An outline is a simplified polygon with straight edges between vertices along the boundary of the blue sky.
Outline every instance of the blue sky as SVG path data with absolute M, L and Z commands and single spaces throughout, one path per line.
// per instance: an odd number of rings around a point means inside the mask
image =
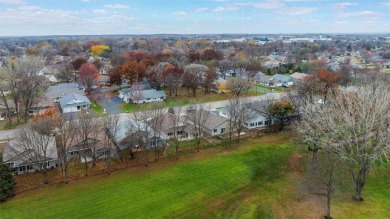
M 131 0 L 127 1 L 97 0 L 0 0 L 0 36 L 38 35 L 130 34 L 145 34 L 168 33 L 184 34 L 231 33 L 358 33 L 390 32 L 390 0 L 363 0 L 347 1 L 325 0 L 191 0 Z

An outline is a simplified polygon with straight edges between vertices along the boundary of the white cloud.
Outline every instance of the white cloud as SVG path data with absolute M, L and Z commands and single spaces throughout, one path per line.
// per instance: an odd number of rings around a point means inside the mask
M 104 7 L 115 9 L 127 9 L 128 7 L 127 5 L 121 4 L 106 4 L 108 5 L 104 5 Z
M 264 2 L 258 3 L 252 3 L 253 7 L 260 9 L 278 9 L 284 7 L 285 5 L 282 1 L 278 0 L 265 0 Z
M 228 6 L 224 7 L 220 6 L 222 7 L 218 7 L 213 10 L 217 12 L 230 11 L 235 11 L 241 8 L 238 6 Z
M 281 14 L 294 15 L 300 15 L 309 14 L 317 10 L 318 10 L 318 8 L 312 7 L 286 7 L 276 11 Z
M 341 13 L 336 16 L 344 18 L 351 17 L 377 17 L 382 15 L 382 13 L 381 12 L 371 11 L 368 10 L 366 11 L 351 12 L 347 13 Z
M 0 0 L 0 4 L 17 4 L 15 5 L 21 4 L 25 4 L 27 3 L 23 0 Z
M 209 8 L 205 7 L 201 8 L 199 8 L 195 9 L 195 12 L 204 12 L 209 10 Z
M 176 18 L 180 20 L 185 16 L 188 14 L 184 11 L 175 11 L 177 12 L 173 12 L 172 15 L 176 17 Z
M 383 2 L 382 5 L 386 7 L 390 7 L 390 1 L 388 2 Z
M 347 7 L 359 5 L 358 4 L 357 2 L 338 2 L 340 3 L 335 3 L 331 5 L 331 8 L 335 10 L 345 10 Z
M 106 14 L 107 12 L 106 11 L 101 9 L 96 9 L 98 10 L 93 10 L 93 13 L 98 14 Z

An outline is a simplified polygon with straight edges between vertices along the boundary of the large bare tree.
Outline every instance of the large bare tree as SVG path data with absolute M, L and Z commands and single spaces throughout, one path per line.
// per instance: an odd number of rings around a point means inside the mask
M 210 111 L 209 113 L 210 107 L 208 106 L 203 106 L 202 104 L 198 104 L 196 105 L 187 107 L 187 115 L 188 121 L 190 121 L 194 127 L 195 133 L 196 147 L 196 151 L 199 152 L 200 150 L 200 146 L 201 138 L 203 135 L 203 129 L 209 116 Z
M 363 201 L 362 192 L 367 178 L 371 170 L 377 162 L 389 159 L 390 147 L 390 131 L 389 127 L 390 121 L 390 91 L 386 82 L 378 82 L 376 86 L 364 86 L 353 92 L 345 93 L 339 92 L 330 100 L 322 104 L 317 104 L 309 103 L 303 108 L 300 122 L 297 125 L 297 129 L 306 142 L 313 144 L 320 149 L 325 149 L 335 155 L 344 162 L 351 175 L 354 189 L 354 200 L 359 201 Z
M 96 145 L 96 133 L 101 132 L 100 126 L 100 122 L 96 116 L 92 111 L 83 110 L 78 113 L 78 118 L 76 128 L 77 126 L 77 136 L 76 134 L 77 143 L 76 145 L 79 151 L 80 161 L 84 162 L 84 172 L 85 176 L 89 176 L 88 175 L 89 166 L 88 165 L 89 157 L 95 156 L 94 153 L 95 152 L 94 148 Z
M 43 183 L 46 184 L 48 183 L 48 167 L 47 162 L 50 162 L 57 152 L 55 148 L 55 139 L 53 136 L 53 131 L 55 127 L 54 122 L 49 118 L 44 118 L 32 123 L 30 123 L 25 126 L 21 126 L 18 130 L 15 144 L 11 145 L 12 149 L 16 151 L 23 151 L 26 160 L 33 163 L 35 169 L 42 173 L 43 177 Z
M 66 183 L 68 180 L 68 175 L 69 159 L 68 154 L 69 150 L 75 143 L 75 139 L 77 131 L 77 129 L 76 122 L 74 118 L 71 114 L 67 115 L 62 114 L 57 116 L 56 121 L 57 130 L 56 137 L 58 143 L 57 146 L 59 158 L 59 162 L 61 167 L 64 180 Z
M 45 62 L 44 58 L 39 57 L 29 56 L 28 57 L 16 59 L 11 59 L 7 61 L 1 69 L 0 74 L 0 78 L 5 82 L 1 85 L 4 92 L 7 89 L 10 98 L 13 102 L 15 110 L 19 123 L 20 115 L 22 112 L 26 122 L 29 115 L 30 110 L 34 104 L 38 102 L 40 97 L 41 97 L 48 86 L 48 80 L 43 76 L 38 74 L 43 67 Z M 5 104 L 3 97 L 1 101 Z
M 113 114 L 115 115 L 110 115 L 103 118 L 102 121 L 102 126 L 104 134 L 104 142 L 105 148 L 106 146 L 108 150 L 107 159 L 106 157 L 107 167 L 107 174 L 110 174 L 112 160 L 113 150 L 115 150 L 115 140 L 119 130 L 119 129 L 123 128 L 120 126 L 119 119 L 119 115 L 117 114 Z
M 251 86 L 249 82 L 246 80 L 242 78 L 236 77 L 232 78 L 229 78 L 227 81 L 227 87 L 235 96 L 239 96 L 244 93 L 248 92 Z

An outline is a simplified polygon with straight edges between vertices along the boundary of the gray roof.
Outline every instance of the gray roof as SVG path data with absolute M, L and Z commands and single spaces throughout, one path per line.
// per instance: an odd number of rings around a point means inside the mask
M 220 116 L 208 111 L 205 112 L 209 115 L 207 115 L 207 119 L 205 123 L 204 124 L 204 128 L 209 129 L 207 130 L 211 130 L 213 129 L 224 122 L 228 120 L 227 119 L 221 116 Z
M 166 95 L 164 91 L 160 90 L 151 89 L 149 90 L 143 90 L 137 91 L 136 90 L 137 96 L 142 97 L 139 99 L 146 99 L 151 98 L 149 99 L 155 98 L 166 97 Z M 136 96 L 132 93 L 131 92 L 123 94 L 126 95 L 130 98 L 133 96 Z
M 91 104 L 90 100 L 86 97 L 75 93 L 70 93 L 72 94 L 67 95 L 60 99 L 60 104 L 61 108 L 63 108 L 67 106 L 76 105 L 74 106 L 80 105 Z
M 13 139 L 9 141 L 4 150 L 3 154 L 3 158 L 4 162 L 14 162 L 14 166 L 17 166 L 23 164 L 29 164 L 34 163 L 34 161 L 47 159 L 45 160 L 57 159 L 58 157 L 57 150 L 54 137 L 50 137 L 50 138 L 46 154 L 46 158 L 43 158 L 44 154 L 39 154 L 39 152 L 36 153 L 33 149 L 26 150 L 25 151 L 23 146 L 21 146 L 21 144 L 17 139 Z M 42 157 L 38 159 L 33 158 L 38 156 Z
M 47 90 L 45 94 L 46 97 L 54 99 L 57 98 L 61 98 L 69 94 L 74 93 L 81 95 L 83 95 L 85 94 L 83 90 L 80 89 L 78 84 L 76 83 L 61 83 L 63 84 L 59 84 L 52 86 L 50 86 Z
M 287 75 L 278 74 L 274 74 L 276 75 L 273 75 L 271 79 L 269 79 L 277 82 L 283 82 L 281 83 L 286 82 L 293 81 L 293 78 Z

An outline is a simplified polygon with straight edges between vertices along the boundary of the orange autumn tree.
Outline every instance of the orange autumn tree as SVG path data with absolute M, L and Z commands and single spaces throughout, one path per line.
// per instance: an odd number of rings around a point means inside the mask
M 36 121 L 43 119 L 48 118 L 52 120 L 54 120 L 56 117 L 57 113 L 55 108 L 50 108 L 43 111 L 43 112 L 35 116 L 33 120 Z

